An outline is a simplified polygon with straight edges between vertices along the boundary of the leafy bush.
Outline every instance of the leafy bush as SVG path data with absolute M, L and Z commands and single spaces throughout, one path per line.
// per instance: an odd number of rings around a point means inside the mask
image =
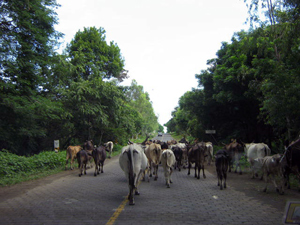
M 53 151 L 45 151 L 30 157 L 20 156 L 13 154 L 6 150 L 2 150 L 0 153 L 0 186 L 10 185 L 32 179 L 36 179 L 51 174 L 60 172 L 64 170 L 65 168 L 66 151 L 59 151 L 57 154 Z M 120 153 L 123 146 L 116 144 L 115 143 L 112 156 L 116 156 Z
M 5 185 L 10 184 L 17 183 L 20 178 L 25 176 L 25 178 L 22 178 L 22 181 L 28 179 L 29 176 L 33 176 L 39 173 L 55 169 L 62 169 L 65 162 L 65 158 L 66 152 L 64 151 L 57 153 L 53 151 L 43 152 L 39 154 L 35 155 L 31 157 L 19 156 L 11 153 L 3 149 L 0 153 L 0 185 Z

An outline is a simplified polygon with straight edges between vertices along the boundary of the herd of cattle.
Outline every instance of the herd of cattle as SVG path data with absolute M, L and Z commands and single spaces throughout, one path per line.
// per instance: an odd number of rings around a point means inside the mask
M 219 150 L 214 154 L 212 142 L 200 142 L 188 143 L 184 138 L 178 142 L 173 140 L 167 142 L 155 141 L 145 141 L 140 144 L 133 143 L 129 141 L 128 145 L 123 148 L 119 158 L 119 163 L 128 181 L 129 189 L 129 193 L 128 197 L 130 205 L 135 205 L 133 195 L 140 195 L 137 188 L 139 180 L 141 179 L 150 181 L 150 177 L 154 176 L 155 181 L 158 177 L 158 167 L 160 163 L 163 168 L 167 187 L 170 188 L 172 170 L 184 168 L 188 168 L 188 175 L 190 175 L 190 170 L 193 163 L 195 171 L 194 175 L 196 179 L 200 179 L 200 173 L 202 169 L 203 178 L 206 178 L 204 167 L 204 163 L 211 164 L 214 159 L 216 168 L 218 180 L 218 184 L 221 190 L 226 187 L 227 171 L 231 172 L 234 164 L 235 166 L 235 172 L 242 174 L 242 169 L 240 163 L 241 158 L 244 154 L 250 164 L 253 178 L 258 176 L 258 171 L 262 172 L 261 179 L 265 177 L 265 184 L 264 193 L 267 189 L 268 180 L 270 177 L 276 189 L 280 194 L 284 194 L 284 186 L 287 185 L 290 189 L 289 174 L 294 172 L 300 181 L 300 138 L 289 145 L 285 150 L 284 154 L 279 154 L 271 155 L 271 150 L 265 143 L 240 143 L 233 139 L 230 144 L 224 145 L 224 148 Z M 67 153 L 66 167 L 67 169 L 68 160 L 71 159 L 71 169 L 73 169 L 73 162 L 75 157 L 77 158 L 81 177 L 83 170 L 86 175 L 86 167 L 90 160 L 94 158 L 95 166 L 94 176 L 103 172 L 103 165 L 106 158 L 106 152 L 109 152 L 110 158 L 113 147 L 113 142 L 107 142 L 104 146 L 94 147 L 92 141 L 86 141 L 83 147 L 79 146 L 68 146 Z

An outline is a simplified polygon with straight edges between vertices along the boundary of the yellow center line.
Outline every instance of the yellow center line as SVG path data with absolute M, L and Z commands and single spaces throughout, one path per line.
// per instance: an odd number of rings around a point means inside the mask
M 122 203 L 119 206 L 109 220 L 106 224 L 107 225 L 113 225 L 116 220 L 119 216 L 121 212 L 122 212 L 128 201 L 128 197 L 126 196 Z
M 128 196 L 125 197 L 125 198 L 119 206 L 111 217 L 106 224 L 107 225 L 113 225 L 116 220 L 119 216 L 125 207 L 128 201 Z M 141 181 L 140 179 L 137 185 L 138 186 L 140 185 Z

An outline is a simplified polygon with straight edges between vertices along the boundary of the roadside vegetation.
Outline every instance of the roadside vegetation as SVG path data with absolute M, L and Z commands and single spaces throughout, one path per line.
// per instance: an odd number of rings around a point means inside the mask
M 0 186 L 8 186 L 12 185 L 26 181 L 40 178 L 65 171 L 66 157 L 66 150 L 63 150 L 56 153 L 53 151 L 47 151 L 39 153 L 29 157 L 16 155 L 5 150 L 0 151 Z M 113 150 L 112 157 L 116 156 L 120 153 L 123 146 L 115 144 Z M 78 167 L 77 159 L 75 160 L 75 171 Z M 67 167 L 69 171 L 69 164 L 68 163 Z

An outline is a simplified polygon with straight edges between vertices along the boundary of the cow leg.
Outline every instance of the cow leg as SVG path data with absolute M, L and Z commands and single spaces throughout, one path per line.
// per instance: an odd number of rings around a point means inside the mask
M 285 194 L 284 193 L 283 188 L 281 185 L 279 188 L 276 182 L 276 177 L 273 173 L 272 175 L 272 181 L 275 187 L 277 192 L 281 195 Z M 280 178 L 280 175 L 279 176 Z
M 84 173 L 86 176 L 86 171 L 87 163 L 88 162 L 84 163 Z
M 190 175 L 190 173 L 191 163 L 189 161 L 188 166 L 188 174 L 186 175 Z
M 169 168 L 165 168 L 164 170 L 164 174 L 166 182 L 167 189 L 168 188 L 170 188 L 170 176 L 169 178 L 170 174 Z
M 129 205 L 135 205 L 134 199 L 133 196 L 133 186 L 131 185 L 129 185 L 129 196 L 128 194 Z
M 227 175 L 226 171 L 223 171 L 224 183 L 223 181 L 224 185 L 223 185 L 225 189 L 226 187 L 226 183 Z
M 104 162 L 102 162 L 101 165 L 101 173 L 104 173 L 103 168 L 104 166 Z
M 80 170 L 79 177 L 83 176 L 82 175 L 83 166 L 81 162 L 81 164 L 79 170 Z
M 149 165 L 149 177 L 152 177 L 152 162 L 150 162 Z
M 98 169 L 98 165 L 96 161 L 95 162 L 95 169 L 94 176 L 98 176 L 96 175 L 99 174 Z
M 71 159 L 70 165 L 70 169 L 73 170 L 74 168 L 73 164 L 74 162 L 74 158 L 76 157 L 72 156 Z
M 266 192 L 267 190 L 268 179 L 269 173 L 266 173 L 265 176 L 265 189 L 264 187 L 263 192 Z
M 202 167 L 203 173 L 203 177 L 206 178 L 204 167 L 204 164 Z
M 198 174 L 197 179 L 200 179 L 200 173 L 201 167 L 202 166 L 198 165 L 197 170 L 198 170 Z M 196 170 L 195 171 L 196 173 Z
M 156 181 L 158 178 L 158 165 L 155 165 L 154 168 L 154 172 L 155 176 L 154 180 Z

